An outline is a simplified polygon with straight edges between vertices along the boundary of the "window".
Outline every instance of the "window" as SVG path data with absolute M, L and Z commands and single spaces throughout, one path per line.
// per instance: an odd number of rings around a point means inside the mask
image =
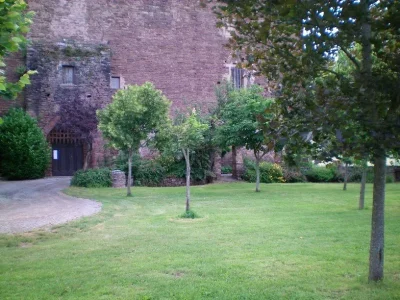
M 74 67 L 72 66 L 63 66 L 62 69 L 62 83 L 65 84 L 73 84 L 74 82 Z
M 110 85 L 112 89 L 120 89 L 120 77 L 116 76 L 112 76 L 110 81 Z
M 231 69 L 231 81 L 233 84 L 234 88 L 239 89 L 244 87 L 244 81 L 245 71 L 246 70 L 233 67 Z

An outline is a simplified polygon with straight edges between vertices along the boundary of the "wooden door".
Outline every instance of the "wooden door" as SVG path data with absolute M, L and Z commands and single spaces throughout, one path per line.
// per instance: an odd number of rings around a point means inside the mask
M 81 144 L 76 144 L 73 143 L 69 144 L 52 144 L 52 172 L 53 176 L 72 176 L 77 170 L 82 169 L 83 165 L 83 148 Z

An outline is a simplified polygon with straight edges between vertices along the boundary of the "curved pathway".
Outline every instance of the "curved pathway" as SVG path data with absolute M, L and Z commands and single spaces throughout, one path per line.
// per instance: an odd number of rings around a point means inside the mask
M 76 198 L 63 194 L 61 191 L 69 186 L 70 177 L 51 177 L 37 180 L 15 181 L 0 181 L 0 233 L 19 233 L 29 231 L 41 227 L 51 227 L 52 225 L 64 223 L 84 216 L 88 216 L 96 213 L 101 210 L 101 204 L 91 200 Z

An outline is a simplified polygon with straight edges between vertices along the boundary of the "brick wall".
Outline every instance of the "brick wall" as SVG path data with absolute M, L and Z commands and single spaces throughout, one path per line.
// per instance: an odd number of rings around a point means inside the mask
M 121 76 L 125 84 L 140 84 L 150 80 L 173 101 L 172 110 L 181 109 L 197 104 L 205 106 L 215 103 L 214 86 L 229 71 L 225 64 L 229 57 L 229 51 L 222 46 L 226 43 L 226 36 L 215 27 L 216 19 L 210 9 L 200 5 L 200 1 L 190 0 L 63 0 L 52 1 L 44 0 L 32 0 L 28 2 L 31 10 L 36 12 L 30 36 L 33 41 L 50 41 L 59 42 L 66 39 L 95 44 L 100 43 L 108 43 L 112 52 L 111 75 Z

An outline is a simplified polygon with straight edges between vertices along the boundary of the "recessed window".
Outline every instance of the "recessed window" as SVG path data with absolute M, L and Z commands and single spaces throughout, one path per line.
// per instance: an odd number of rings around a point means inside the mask
M 118 76 L 112 76 L 110 81 L 110 85 L 112 89 L 120 89 L 120 77 Z
M 72 66 L 63 66 L 62 69 L 62 80 L 63 84 L 73 84 L 74 82 L 74 67 Z
M 233 86 L 237 89 L 243 88 L 244 86 L 244 81 L 245 71 L 246 70 L 233 67 L 231 69 L 231 80 L 233 84 Z

